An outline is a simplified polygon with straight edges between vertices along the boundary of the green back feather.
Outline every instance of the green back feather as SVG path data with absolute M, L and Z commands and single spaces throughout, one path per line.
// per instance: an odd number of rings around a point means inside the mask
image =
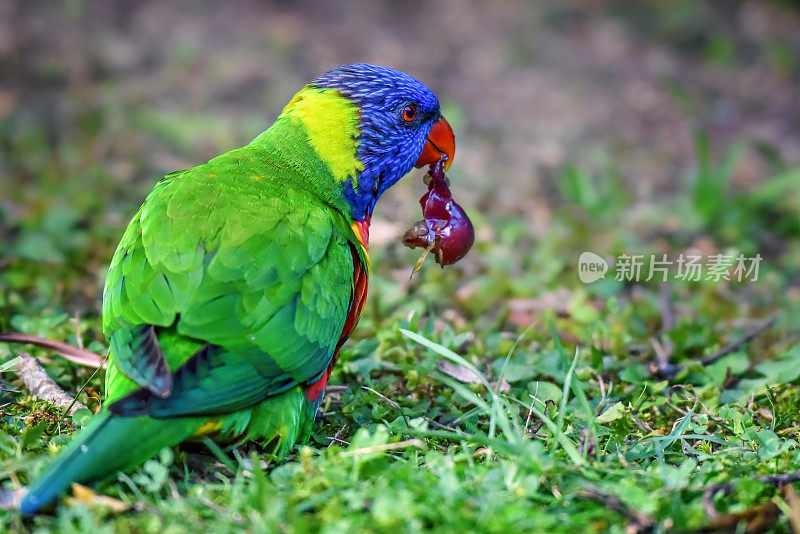
M 162 339 L 163 356 L 174 372 L 205 342 L 221 347 L 222 366 L 215 374 L 216 391 L 225 390 L 225 361 L 243 365 L 258 375 L 260 391 L 275 392 L 319 376 L 329 362 L 346 318 L 352 290 L 352 260 L 350 243 L 358 243 L 347 216 L 330 203 L 324 188 L 314 191 L 313 180 L 300 172 L 301 165 L 286 168 L 288 153 L 272 154 L 267 144 L 258 143 L 229 152 L 193 169 L 169 176 L 156 187 L 132 221 L 112 261 L 103 298 L 104 331 L 110 340 L 112 359 L 107 384 L 108 399 L 114 401 L 139 386 L 147 387 L 153 370 L 145 363 L 137 335 L 141 326 L 151 324 L 178 333 L 178 339 Z M 307 144 L 297 143 L 295 154 L 314 160 Z M 190 402 L 182 395 L 172 395 L 181 402 Z M 120 373 L 132 381 L 121 380 Z

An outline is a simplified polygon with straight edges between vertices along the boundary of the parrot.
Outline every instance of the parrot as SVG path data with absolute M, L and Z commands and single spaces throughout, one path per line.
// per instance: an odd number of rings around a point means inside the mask
M 281 458 L 308 439 L 332 369 L 341 349 L 358 322 L 364 306 L 370 267 L 368 246 L 371 215 L 380 195 L 413 169 L 436 164 L 449 168 L 455 153 L 454 134 L 433 91 L 412 76 L 391 68 L 362 63 L 338 67 L 313 79 L 290 100 L 273 124 L 249 143 L 187 170 L 167 174 L 157 183 L 127 227 L 111 261 L 103 290 L 102 326 L 109 347 L 103 407 L 48 464 L 22 497 L 18 509 L 30 515 L 53 503 L 72 483 L 93 484 L 143 463 L 163 450 L 189 440 L 208 438 L 229 445 L 254 440 Z

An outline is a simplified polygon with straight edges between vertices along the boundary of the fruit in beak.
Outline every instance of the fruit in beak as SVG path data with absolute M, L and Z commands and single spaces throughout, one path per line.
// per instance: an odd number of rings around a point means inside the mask
M 427 249 L 415 266 L 412 275 L 418 271 L 427 253 L 433 252 L 436 260 L 441 266 L 453 264 L 465 256 L 474 242 L 474 232 L 471 222 L 462 208 L 453 199 L 443 170 L 444 162 L 432 165 L 429 175 L 428 191 L 420 200 L 424 218 L 413 225 L 404 235 L 404 244 L 410 248 L 421 247 Z

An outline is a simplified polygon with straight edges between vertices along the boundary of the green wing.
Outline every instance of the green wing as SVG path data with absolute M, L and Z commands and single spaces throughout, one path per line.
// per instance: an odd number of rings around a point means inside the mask
M 265 151 L 247 147 L 230 152 L 191 170 L 170 175 L 155 188 L 129 226 L 112 261 L 105 288 L 103 306 L 104 331 L 111 345 L 111 360 L 107 383 L 107 397 L 112 402 L 129 395 L 117 408 L 118 413 L 148 413 L 159 416 L 200 413 L 220 413 L 242 407 L 321 375 L 330 361 L 345 322 L 352 293 L 353 277 L 351 243 L 355 238 L 345 217 L 306 191 L 294 187 L 293 171 L 273 162 Z

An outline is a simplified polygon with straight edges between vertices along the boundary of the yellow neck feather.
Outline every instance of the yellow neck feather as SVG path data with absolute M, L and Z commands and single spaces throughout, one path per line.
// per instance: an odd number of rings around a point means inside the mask
M 312 147 L 328 167 L 335 179 L 340 182 L 344 182 L 352 178 L 354 188 L 358 187 L 356 181 L 358 174 L 364 167 L 357 157 L 359 129 L 359 112 L 356 106 L 333 89 L 323 89 L 307 87 L 295 95 L 282 112 L 281 116 L 301 122 L 307 133 Z

